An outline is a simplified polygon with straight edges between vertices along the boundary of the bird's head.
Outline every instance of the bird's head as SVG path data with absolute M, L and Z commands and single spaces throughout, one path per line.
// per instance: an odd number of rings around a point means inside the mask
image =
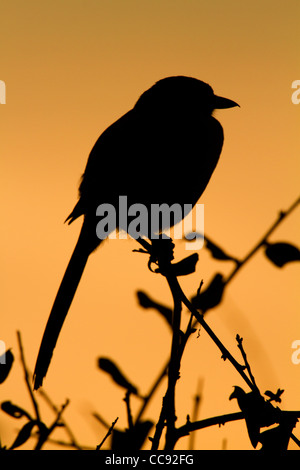
M 173 76 L 162 79 L 157 82 L 149 89 L 142 94 L 135 106 L 136 109 L 148 107 L 149 111 L 158 113 L 166 111 L 170 114 L 179 112 L 184 115 L 188 113 L 195 116 L 200 114 L 205 115 L 210 115 L 214 109 L 224 109 L 239 106 L 236 102 L 226 98 L 215 95 L 211 86 L 204 82 L 191 77 L 181 76 Z
M 230 400 L 234 398 L 236 398 L 238 400 L 242 398 L 246 395 L 246 393 L 242 388 L 238 386 L 234 386 L 234 390 L 230 396 L 229 399 Z

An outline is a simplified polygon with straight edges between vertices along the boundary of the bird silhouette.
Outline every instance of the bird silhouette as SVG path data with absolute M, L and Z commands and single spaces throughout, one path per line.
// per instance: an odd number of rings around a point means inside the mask
M 236 398 L 240 409 L 244 414 L 246 424 L 249 437 L 252 445 L 255 449 L 260 439 L 260 429 L 263 427 L 268 427 L 279 422 L 280 418 L 281 410 L 273 406 L 270 401 L 266 401 L 257 389 L 247 393 L 239 386 L 235 386 L 233 391 L 229 398 L 230 400 Z
M 175 76 L 161 79 L 141 95 L 133 108 L 110 126 L 101 134 L 91 151 L 79 188 L 79 199 L 73 210 L 66 220 L 69 224 L 82 215 L 83 222 L 79 237 L 56 296 L 43 336 L 34 371 L 34 390 L 41 386 L 48 369 L 56 342 L 90 254 L 99 246 L 105 237 L 99 238 L 96 228 L 99 221 L 96 212 L 99 204 L 109 204 L 116 209 L 116 226 L 110 226 L 108 232 L 116 229 L 128 231 L 129 221 L 125 221 L 119 208 L 119 196 L 126 196 L 128 207 L 137 207 L 133 204 L 143 204 L 150 215 L 152 204 L 166 204 L 170 207 L 174 204 L 194 206 L 205 189 L 218 162 L 224 141 L 222 125 L 212 116 L 214 109 L 230 108 L 239 105 L 234 101 L 215 95 L 212 88 L 207 84 L 195 78 L 182 76 Z M 140 235 L 152 239 L 151 227 L 145 234 L 140 227 Z M 182 215 L 170 219 L 170 227 L 178 222 Z M 161 225 L 160 229 L 168 228 Z

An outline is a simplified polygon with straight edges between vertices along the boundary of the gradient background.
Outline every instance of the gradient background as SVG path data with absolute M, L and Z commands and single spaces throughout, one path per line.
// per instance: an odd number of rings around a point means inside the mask
M 91 147 L 104 129 L 133 106 L 140 94 L 160 78 L 171 75 L 190 75 L 210 83 L 216 93 L 237 101 L 242 107 L 215 112 L 225 130 L 225 143 L 220 163 L 201 201 L 205 206 L 205 233 L 231 253 L 242 258 L 276 219 L 279 210 L 288 208 L 299 194 L 299 106 L 292 104 L 292 82 L 300 77 L 299 48 L 299 23 L 300 5 L 298 0 L 241 2 L 236 0 L 184 1 L 91 0 L 2 1 L 0 21 L 1 67 L 0 79 L 6 82 L 8 104 L 0 106 L 1 192 L 1 338 L 14 352 L 16 359 L 12 372 L 0 390 L 0 401 L 8 399 L 32 411 L 19 362 L 16 331 L 21 330 L 28 367 L 33 370 L 42 334 L 60 281 L 76 241 L 81 220 L 67 227 L 62 223 L 77 201 L 77 187 Z M 111 357 L 146 394 L 169 355 L 171 335 L 163 320 L 152 311 L 144 311 L 137 305 L 136 290 L 145 290 L 157 300 L 166 303 L 170 302 L 170 294 L 164 280 L 148 271 L 146 257 L 133 253 L 135 241 L 110 241 L 91 257 L 61 335 L 44 386 L 57 406 L 70 397 L 71 402 L 64 414 L 80 443 L 94 447 L 101 441 L 106 431 L 90 414 L 97 410 L 110 424 L 118 415 L 121 428 L 127 425 L 122 389 L 114 385 L 110 378 L 95 367 L 98 355 Z M 284 389 L 282 409 L 299 409 L 300 366 L 292 363 L 292 342 L 300 338 L 299 305 L 299 263 L 292 263 L 281 269 L 275 268 L 260 251 L 229 286 L 222 304 L 208 315 L 207 321 L 235 357 L 240 358 L 235 342 L 236 332 L 242 336 L 251 366 L 261 391 Z M 199 418 L 238 411 L 237 401 L 228 401 L 233 385 L 246 386 L 231 365 L 222 361 L 218 350 L 203 330 L 199 339 L 192 337 L 185 353 L 177 393 L 178 424 L 183 424 L 193 405 L 193 399 L 200 381 L 204 392 Z M 251 449 L 243 421 L 198 431 L 195 439 L 197 449 Z M 194 294 L 202 277 L 207 285 L 215 272 L 229 273 L 233 266 L 212 259 L 208 251 L 202 250 L 196 273 L 180 281 L 187 295 Z M 299 207 L 272 235 L 272 241 L 285 241 L 297 244 L 299 232 Z M 0 413 L 1 442 L 10 445 L 22 423 Z M 164 381 L 147 413 L 147 417 L 157 420 L 166 383 Z M 185 256 L 184 243 L 178 241 L 175 253 L 177 261 Z M 193 172 L 193 162 L 185 155 L 176 165 L 188 164 Z M 105 184 L 114 184 L 111 175 L 102 175 Z M 46 422 L 54 416 L 42 405 Z M 182 439 L 176 448 L 185 448 L 189 441 Z M 132 167 L 128 158 L 128 171 L 139 170 Z M 132 410 L 138 409 L 140 403 L 135 401 Z

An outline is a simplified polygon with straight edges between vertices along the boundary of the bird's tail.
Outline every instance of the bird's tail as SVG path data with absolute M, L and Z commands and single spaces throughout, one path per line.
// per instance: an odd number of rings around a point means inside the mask
M 62 280 L 53 305 L 44 333 L 41 343 L 34 371 L 34 390 L 38 389 L 42 384 L 44 378 L 47 372 L 58 337 L 73 299 L 89 256 L 95 248 L 90 242 L 88 238 L 88 231 L 85 222 L 84 222 L 76 245 L 64 275 Z M 102 241 L 98 240 L 97 245 Z

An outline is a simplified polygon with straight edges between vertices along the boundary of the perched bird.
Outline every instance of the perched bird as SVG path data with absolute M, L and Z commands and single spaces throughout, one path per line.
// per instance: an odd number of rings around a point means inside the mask
M 268 427 L 271 425 L 279 422 L 281 414 L 281 410 L 279 408 L 275 408 L 270 402 L 265 400 L 258 390 L 256 390 L 246 393 L 240 386 L 235 386 L 233 391 L 229 398 L 230 400 L 236 397 L 239 407 L 244 414 L 248 434 L 252 445 L 255 449 L 260 439 L 260 429 L 263 427 Z
M 110 224 L 108 232 L 118 228 L 128 232 L 128 220 L 119 208 L 119 195 L 127 196 L 127 206 L 135 208 L 134 204 L 143 204 L 150 215 L 153 204 L 177 204 L 194 206 L 205 189 L 217 164 L 223 144 L 223 130 L 221 125 L 212 115 L 214 109 L 238 106 L 236 102 L 216 95 L 208 84 L 194 78 L 181 76 L 163 78 L 141 95 L 133 108 L 105 130 L 97 140 L 89 156 L 79 189 L 79 200 L 71 213 L 66 220 L 70 223 L 80 216 L 84 217 L 80 235 L 56 296 L 45 330 L 38 355 L 34 373 L 34 388 L 38 389 L 41 385 L 48 369 L 56 342 L 90 254 L 97 248 L 105 237 L 101 238 L 96 230 L 98 220 L 96 212 L 100 204 L 111 204 L 116 210 L 116 221 L 114 225 Z M 183 216 L 179 215 L 170 222 L 171 227 Z M 151 239 L 152 231 L 141 233 Z

